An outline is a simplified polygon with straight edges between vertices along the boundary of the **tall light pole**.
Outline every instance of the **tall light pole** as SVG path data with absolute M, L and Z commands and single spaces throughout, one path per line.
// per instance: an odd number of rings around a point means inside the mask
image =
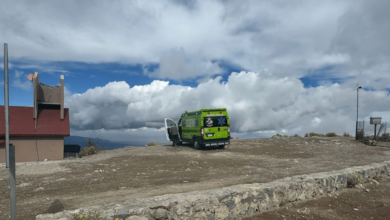
M 363 89 L 362 88 L 358 83 L 356 84 L 357 88 L 357 112 L 356 127 L 355 136 L 355 140 L 358 140 L 358 93 L 359 89 Z

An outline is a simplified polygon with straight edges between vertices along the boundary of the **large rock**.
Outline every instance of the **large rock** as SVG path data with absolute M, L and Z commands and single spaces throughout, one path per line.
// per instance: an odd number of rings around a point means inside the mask
M 167 217 L 167 210 L 162 208 L 158 208 L 155 213 L 155 219 L 160 220 L 165 220 Z

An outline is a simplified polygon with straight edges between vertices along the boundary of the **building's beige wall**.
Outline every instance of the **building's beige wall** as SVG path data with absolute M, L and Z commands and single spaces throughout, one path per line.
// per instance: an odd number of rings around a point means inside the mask
M 23 162 L 38 161 L 42 161 L 46 159 L 51 160 L 58 160 L 63 159 L 63 148 L 64 146 L 63 137 L 36 137 L 38 138 L 32 137 L 10 137 L 10 141 L 15 147 L 15 156 L 16 162 Z M 0 163 L 5 163 L 5 144 L 0 144 Z
M 5 163 L 6 160 L 5 155 L 5 144 L 0 144 L 0 163 Z
M 42 161 L 46 159 L 51 160 L 62 160 L 64 156 L 63 157 L 64 151 L 64 144 L 63 137 L 47 137 L 43 138 L 37 139 L 37 143 L 39 155 L 39 161 Z

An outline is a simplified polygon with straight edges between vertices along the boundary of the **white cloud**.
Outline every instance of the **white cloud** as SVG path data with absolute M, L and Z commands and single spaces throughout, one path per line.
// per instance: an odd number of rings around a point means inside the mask
M 351 83 L 369 81 L 370 86 L 377 89 L 389 88 L 384 81 L 389 79 L 389 69 L 390 43 L 386 37 L 390 35 L 388 22 L 390 14 L 386 11 L 389 3 L 384 1 L 306 1 L 302 0 L 285 2 L 275 1 L 192 1 L 184 4 L 177 1 L 162 0 L 158 1 L 119 1 L 114 4 L 109 1 L 98 1 L 91 7 L 90 2 L 70 1 L 46 1 L 40 4 L 33 4 L 29 1 L 22 1 L 16 5 L 11 1 L 4 1 L 0 10 L 0 19 L 5 22 L 0 23 L 0 38 L 9 43 L 10 56 L 17 58 L 26 58 L 32 60 L 63 61 L 139 63 L 145 65 L 158 62 L 161 66 L 151 75 L 165 79 L 193 78 L 201 76 L 208 77 L 220 72 L 221 69 L 215 61 L 222 60 L 236 65 L 245 70 L 254 71 L 267 68 L 276 75 L 302 77 L 311 71 L 330 66 L 337 67 L 336 71 L 322 77 L 351 77 Z M 67 71 L 54 68 L 53 71 Z
M 320 125 L 321 121 L 321 119 L 317 117 L 314 117 L 312 121 L 311 120 L 311 125 L 312 127 L 316 127 Z
M 4 72 L 4 61 L 3 60 L 4 58 L 0 56 L 1 57 L 0 61 L 1 59 L 0 66 L 0 70 L 1 68 Z M 13 65 L 10 61 L 8 64 L 8 69 L 12 69 L 13 67 Z
M 195 110 L 203 108 L 214 108 L 227 107 L 230 118 L 232 132 L 263 132 L 272 131 L 302 134 L 313 131 L 321 133 L 332 132 L 342 133 L 345 131 L 353 133 L 356 117 L 356 92 L 350 88 L 335 84 L 313 88 L 304 88 L 302 82 L 294 78 L 275 76 L 266 70 L 258 73 L 250 72 L 232 73 L 226 83 L 221 82 L 220 76 L 200 84 L 194 88 L 176 85 L 171 85 L 166 81 L 154 81 L 148 85 L 130 87 L 126 82 L 112 82 L 103 87 L 99 87 L 89 90 L 83 94 L 74 94 L 65 100 L 70 110 L 71 127 L 75 129 L 135 129 L 145 127 L 161 128 L 166 117 L 178 120 L 181 114 L 185 111 Z M 365 91 L 361 90 L 359 94 L 359 113 L 361 118 L 365 117 L 375 111 L 389 111 L 390 95 L 384 91 Z
M 224 72 L 217 62 L 212 63 L 211 61 L 198 59 L 202 56 L 195 56 L 197 55 L 189 56 L 182 48 L 177 50 L 173 49 L 165 54 L 162 55 L 159 64 L 159 69 L 155 72 L 148 74 L 156 77 L 161 78 L 180 79 L 193 78 L 197 76 L 212 75 L 218 74 Z
M 357 78 L 351 79 L 350 85 L 358 82 L 376 89 L 390 88 L 388 82 L 390 78 L 390 43 L 387 36 L 390 36 L 390 27 L 388 24 L 390 19 L 390 15 L 387 10 L 390 6 L 390 1 L 354 1 L 345 13 L 339 18 L 338 23 L 337 31 L 333 37 L 329 49 L 329 53 L 349 54 L 350 60 L 340 72 L 347 76 L 354 76 Z
M 67 86 L 64 85 L 64 95 L 65 97 L 69 97 L 70 96 L 74 94 L 69 90 Z
M 15 77 L 12 82 L 12 85 L 18 88 L 28 91 L 32 88 L 32 84 L 30 80 L 27 79 L 27 75 L 25 75 L 23 71 L 17 71 L 16 69 L 15 73 Z

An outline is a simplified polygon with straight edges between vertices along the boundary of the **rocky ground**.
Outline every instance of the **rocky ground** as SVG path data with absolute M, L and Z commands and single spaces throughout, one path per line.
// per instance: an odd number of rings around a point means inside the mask
M 186 145 L 178 147 L 165 146 L 133 147 L 107 151 L 103 151 L 99 154 L 71 160 L 19 163 L 16 168 L 17 182 L 17 203 L 18 219 L 34 219 L 37 214 L 46 213 L 53 213 L 66 209 L 73 209 L 100 204 L 116 203 L 135 198 L 141 198 L 164 194 L 216 188 L 243 183 L 268 182 L 289 176 L 336 170 L 349 167 L 386 161 L 390 159 L 390 148 L 384 147 L 368 146 L 355 141 L 351 138 L 320 138 L 316 137 L 308 138 L 269 138 L 233 140 L 231 145 L 224 149 L 209 149 L 198 151 Z M 8 171 L 3 164 L 0 168 L 0 219 L 7 219 L 9 211 Z
M 289 204 L 276 210 L 259 214 L 242 219 L 245 220 L 282 220 L 287 219 L 306 220 L 310 219 L 321 220 L 348 220 L 365 219 L 386 220 L 390 219 L 390 178 L 384 178 L 377 181 L 375 181 L 362 185 L 363 187 L 356 186 L 355 188 L 347 189 L 337 193 L 329 194 L 327 196 L 309 201 Z

